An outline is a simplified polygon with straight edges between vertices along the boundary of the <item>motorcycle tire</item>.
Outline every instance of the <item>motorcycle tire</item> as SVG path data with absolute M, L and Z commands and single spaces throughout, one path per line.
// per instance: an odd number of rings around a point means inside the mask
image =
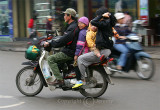
M 33 72 L 34 67 L 30 66 L 25 66 L 27 67 L 22 68 L 18 73 L 16 77 L 16 85 L 18 89 L 23 95 L 29 96 L 31 96 L 29 97 L 34 96 L 38 94 L 42 91 L 43 87 L 43 84 L 39 74 Z M 33 88 L 36 87 L 36 89 Z
M 96 69 L 95 71 L 95 69 L 91 71 L 94 78 L 94 73 L 96 75 L 100 75 L 102 79 L 101 79 L 103 84 L 101 90 L 99 92 L 95 93 L 91 93 L 87 92 L 87 89 L 80 89 L 80 93 L 84 96 L 87 97 L 91 97 L 95 98 L 99 97 L 104 94 L 108 87 L 108 83 L 106 78 L 106 74 L 104 69 Z M 90 89 L 93 89 L 94 92 L 96 88 L 90 88 L 89 90 L 90 92 Z M 96 80 L 99 81 L 101 80 Z
M 154 75 L 155 71 L 154 73 L 155 68 L 154 64 L 151 58 L 141 57 L 140 60 L 137 61 L 136 72 L 139 78 L 146 80 L 147 80 L 151 79 Z

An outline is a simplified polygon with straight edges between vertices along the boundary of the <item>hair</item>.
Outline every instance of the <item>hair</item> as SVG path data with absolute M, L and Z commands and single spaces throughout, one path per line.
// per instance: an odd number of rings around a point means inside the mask
M 127 11 L 126 11 L 123 13 L 128 15 L 131 14 Z
M 33 10 L 32 17 L 35 21 L 36 20 L 38 15 L 39 15 L 37 11 Z
M 96 12 L 97 17 L 98 16 L 102 16 L 104 13 L 109 12 L 107 8 L 106 7 L 103 7 L 99 8 Z
M 76 20 L 76 18 L 72 16 L 71 17 L 72 20 Z M 70 16 L 70 14 L 67 14 L 67 16 Z

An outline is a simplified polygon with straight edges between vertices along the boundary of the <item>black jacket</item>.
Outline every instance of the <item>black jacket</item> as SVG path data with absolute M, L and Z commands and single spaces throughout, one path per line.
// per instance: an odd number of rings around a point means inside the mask
M 110 18 L 106 18 L 102 20 L 100 19 L 104 17 L 100 16 L 98 16 L 94 18 L 91 22 L 91 24 L 97 27 L 98 29 L 98 31 L 96 35 L 96 40 L 95 44 L 96 42 L 96 47 L 99 48 L 105 48 L 109 49 L 113 46 L 113 42 L 111 38 L 112 38 L 113 34 L 112 27 L 114 27 L 116 23 L 116 18 L 112 15 L 111 14 Z
M 77 40 L 78 40 L 79 30 L 78 26 L 76 21 L 73 21 L 73 22 L 69 24 L 67 29 L 64 33 L 62 37 L 58 40 L 54 41 L 54 39 L 51 43 L 51 46 L 55 48 L 57 48 L 65 46 L 62 50 L 62 52 L 71 57 L 73 57 L 75 53 Z

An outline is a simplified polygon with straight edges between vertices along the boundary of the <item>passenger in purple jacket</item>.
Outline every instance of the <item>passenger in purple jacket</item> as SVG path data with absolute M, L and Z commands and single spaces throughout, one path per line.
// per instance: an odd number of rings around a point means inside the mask
M 78 39 L 76 48 L 74 60 L 76 61 L 78 57 L 79 56 L 84 53 L 88 53 L 88 49 L 86 41 L 86 34 L 89 22 L 88 18 L 86 17 L 81 17 L 78 21 L 78 26 L 80 30 Z
M 78 39 L 76 47 L 76 49 L 74 59 L 76 63 L 78 56 L 82 55 L 80 54 L 88 53 L 88 47 L 86 41 L 86 34 L 89 22 L 89 21 L 87 17 L 81 17 L 78 21 L 78 26 L 80 30 Z M 78 66 L 75 66 L 76 77 L 77 79 L 76 84 L 71 88 L 76 88 L 78 83 L 78 85 L 81 85 L 82 84 L 81 81 L 82 83 L 81 78 L 81 74 L 79 70 Z

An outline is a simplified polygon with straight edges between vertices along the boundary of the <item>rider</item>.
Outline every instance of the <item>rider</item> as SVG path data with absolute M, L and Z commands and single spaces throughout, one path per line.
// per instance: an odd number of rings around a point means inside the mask
M 122 70 L 122 67 L 124 67 L 126 63 L 127 57 L 127 53 L 128 55 L 129 50 L 126 46 L 125 44 L 125 40 L 116 40 L 116 43 L 114 44 L 114 48 L 119 51 L 121 52 L 121 54 L 118 62 L 117 67 L 118 70 Z M 123 23 L 124 17 L 125 17 L 123 13 L 116 13 L 115 16 L 117 20 L 118 23 L 116 24 L 115 29 L 119 35 L 119 38 L 123 39 L 127 38 L 125 36 L 129 35 L 131 32 L 128 26 L 127 25 Z
M 80 30 L 78 39 L 77 43 L 76 50 L 74 58 L 75 62 L 77 62 L 77 58 L 81 55 L 87 53 L 88 53 L 88 47 L 86 41 L 86 34 L 89 22 L 88 18 L 86 17 L 81 17 L 78 21 L 78 26 Z M 77 65 L 75 65 L 75 67 L 76 77 L 78 81 L 76 83 L 82 82 L 81 81 L 81 74 Z M 73 86 L 72 88 L 74 88 Z
M 44 47 L 51 46 L 55 48 L 61 47 L 65 46 L 62 50 L 61 52 L 55 54 L 48 57 L 48 63 L 52 71 L 52 72 L 56 78 L 56 80 L 52 82 L 48 82 L 49 85 L 58 85 L 56 84 L 62 85 L 63 83 L 63 79 L 60 73 L 60 71 L 58 67 L 57 63 L 64 63 L 68 61 L 72 61 L 74 58 L 75 51 L 76 49 L 76 45 L 79 33 L 79 31 L 77 23 L 75 17 L 76 19 L 76 11 L 74 9 L 70 8 L 68 8 L 64 13 L 63 11 L 64 15 L 64 19 L 67 24 L 68 22 L 68 26 L 62 37 L 57 41 L 54 41 L 54 40 L 50 43 L 46 42 L 44 43 Z

